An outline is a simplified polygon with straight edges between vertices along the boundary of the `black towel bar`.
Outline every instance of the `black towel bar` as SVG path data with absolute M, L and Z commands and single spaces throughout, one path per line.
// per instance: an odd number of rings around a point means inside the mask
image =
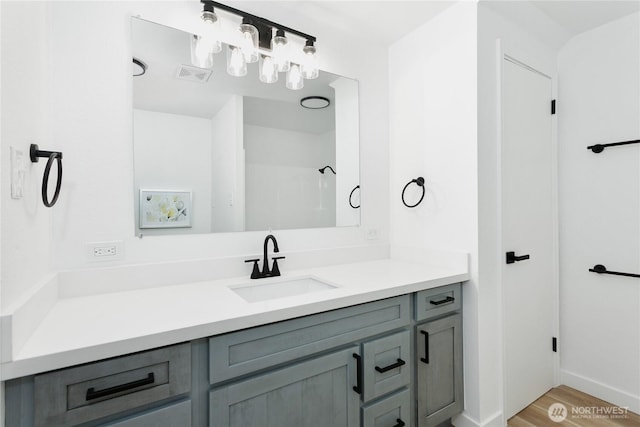
M 640 274 L 624 273 L 622 272 L 608 271 L 604 265 L 599 264 L 592 267 L 594 268 L 589 269 L 590 272 L 594 272 L 600 274 L 606 274 L 630 277 L 640 278 Z
M 632 140 L 628 141 L 614 143 L 604 144 L 598 144 L 591 146 L 589 146 L 586 148 L 592 150 L 593 153 L 601 153 L 605 148 L 609 147 L 627 145 L 633 144 L 640 143 L 640 140 Z

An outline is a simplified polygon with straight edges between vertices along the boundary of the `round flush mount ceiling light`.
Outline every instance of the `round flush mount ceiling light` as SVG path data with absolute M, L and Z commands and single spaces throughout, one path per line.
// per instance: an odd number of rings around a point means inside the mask
M 330 101 L 328 98 L 320 96 L 311 96 L 300 99 L 300 105 L 305 108 L 310 109 L 321 109 L 326 108 L 330 105 Z
M 133 62 L 133 76 L 141 76 L 145 73 L 147 69 L 147 65 L 142 61 L 134 57 L 132 58 Z

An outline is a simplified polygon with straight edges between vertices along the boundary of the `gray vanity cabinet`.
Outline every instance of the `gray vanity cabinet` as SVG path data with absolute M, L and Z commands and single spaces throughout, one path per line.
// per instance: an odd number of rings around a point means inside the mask
M 149 426 L 188 427 L 404 427 L 433 427 L 463 411 L 461 284 L 454 284 L 235 331 L 169 346 L 16 379 L 5 383 L 6 427 L 83 426 L 144 427 Z
M 352 389 L 356 378 L 353 354 L 358 351 L 358 347 L 351 347 L 344 350 L 319 357 L 242 381 L 214 390 L 210 394 L 210 427 L 282 427 L 286 426 L 307 427 L 359 427 L 359 395 Z
M 452 285 L 444 288 L 426 291 L 424 295 L 418 295 L 417 302 L 425 301 L 432 306 L 435 312 L 432 316 L 425 315 L 427 322 L 418 324 L 415 328 L 416 346 L 416 383 L 418 427 L 432 427 L 463 411 L 463 372 L 462 349 L 462 316 L 460 312 L 459 285 Z

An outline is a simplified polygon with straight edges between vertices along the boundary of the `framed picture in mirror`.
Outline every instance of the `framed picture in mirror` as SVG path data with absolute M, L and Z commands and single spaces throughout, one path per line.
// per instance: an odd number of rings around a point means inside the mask
M 158 190 L 140 189 L 139 195 L 140 229 L 159 228 L 178 228 L 191 227 L 192 217 L 192 195 L 191 191 L 185 190 Z

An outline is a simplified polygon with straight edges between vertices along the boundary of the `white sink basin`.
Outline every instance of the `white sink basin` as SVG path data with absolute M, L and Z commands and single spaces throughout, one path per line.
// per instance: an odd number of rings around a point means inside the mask
M 271 279 L 256 279 L 250 283 L 239 285 L 230 286 L 230 289 L 248 302 L 257 302 L 286 297 L 301 295 L 329 290 L 337 288 L 337 287 L 311 277 L 300 278 L 284 279 L 279 278 Z

